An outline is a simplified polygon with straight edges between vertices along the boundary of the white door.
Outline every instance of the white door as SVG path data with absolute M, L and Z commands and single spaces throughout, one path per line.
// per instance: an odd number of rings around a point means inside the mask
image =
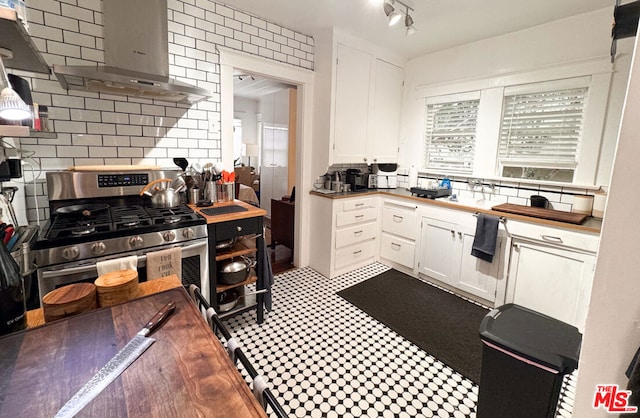
M 332 152 L 332 163 L 346 163 L 363 162 L 366 155 L 367 133 L 370 98 L 370 88 L 372 59 L 371 55 L 362 51 L 338 44 L 337 54 L 338 58 L 336 70 L 336 84 L 334 116 L 334 140 Z
M 404 74 L 404 69 L 377 58 L 376 64 L 372 111 L 369 127 L 370 131 L 369 136 L 368 150 L 369 158 L 378 163 L 397 162 L 400 125 L 400 111 L 402 103 L 402 97 Z
M 595 262 L 595 255 L 578 252 L 541 244 L 514 241 L 509 278 L 507 301 L 512 302 L 578 327 L 583 332 L 593 276 L 593 270 Z
M 496 246 L 495 255 L 492 263 L 486 262 L 470 254 L 475 236 L 475 229 L 458 227 L 457 236 L 461 246 L 461 254 L 460 269 L 455 286 L 464 291 L 482 298 L 491 302 L 495 301 L 498 276 L 501 269 L 504 240 L 504 236 L 498 235 Z
M 460 247 L 456 240 L 456 225 L 451 223 L 425 217 L 422 220 L 421 238 L 419 260 L 419 272 L 442 282 L 453 285 L 454 277 L 458 272 L 460 255 L 459 256 Z

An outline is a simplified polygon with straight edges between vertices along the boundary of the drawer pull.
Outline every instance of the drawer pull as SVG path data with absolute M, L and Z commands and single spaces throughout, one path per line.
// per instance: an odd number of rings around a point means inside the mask
M 357 255 L 363 252 L 361 251 L 363 250 L 357 250 L 359 251 L 355 251 L 354 250 L 353 255 Z
M 355 206 L 358 207 L 360 206 L 364 206 L 364 203 L 356 203 Z
M 393 217 L 394 221 L 398 222 L 402 222 L 403 218 L 402 216 L 396 215 L 394 213 Z
M 364 215 L 356 215 L 355 217 L 356 219 L 360 219 L 364 217 Z
M 240 226 L 237 226 L 237 231 L 240 232 L 244 229 Z
M 541 235 L 541 236 L 543 240 L 552 242 L 557 243 L 563 243 L 563 242 L 562 238 L 554 236 L 546 235 Z
M 391 244 L 392 248 L 397 250 L 401 249 L 401 245 L 393 242 L 391 242 Z
M 363 232 L 363 230 L 358 230 L 360 231 L 354 231 L 354 235 L 361 235 Z

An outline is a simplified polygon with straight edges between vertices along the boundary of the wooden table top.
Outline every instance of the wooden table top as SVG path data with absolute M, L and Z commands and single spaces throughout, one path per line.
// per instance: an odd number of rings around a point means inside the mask
M 62 319 L 33 329 L 17 332 L 0 338 L 0 408 L 3 416 L 20 417 L 34 417 L 51 416 L 131 339 L 158 310 L 172 299 L 176 304 L 176 312 L 150 336 L 157 340 L 128 368 L 82 410 L 78 416 L 111 417 L 266 417 L 264 411 L 255 399 L 248 386 L 230 359 L 225 350 L 183 288 L 166 291 L 121 304 Z
M 167 290 L 180 287 L 183 285 L 177 275 L 172 275 L 160 278 L 143 282 L 139 284 L 139 291 L 138 298 L 157 293 Z M 27 328 L 32 328 L 46 324 L 45 323 L 44 316 L 44 312 L 42 308 L 27 311 Z
M 235 200 L 231 202 L 217 202 L 212 206 L 206 207 L 197 207 L 194 205 L 188 205 L 206 219 L 207 224 L 217 223 L 260 216 L 265 216 L 267 212 L 263 209 L 260 208 L 239 200 Z M 246 208 L 248 211 L 230 213 L 212 216 L 202 213 L 201 209 L 216 208 L 224 206 L 231 206 L 233 205 L 240 206 Z

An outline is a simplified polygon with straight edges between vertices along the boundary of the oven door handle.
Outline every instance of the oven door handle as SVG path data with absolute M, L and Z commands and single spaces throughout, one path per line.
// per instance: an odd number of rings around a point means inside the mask
M 42 279 L 47 279 L 51 277 L 56 277 L 65 276 L 92 271 L 97 269 L 95 264 L 90 264 L 85 266 L 72 267 L 61 270 L 56 270 L 42 271 L 41 274 Z M 200 241 L 202 242 L 182 247 L 182 251 L 184 252 L 199 248 L 207 245 L 207 240 Z M 147 255 L 142 255 L 137 258 L 138 263 L 146 262 Z

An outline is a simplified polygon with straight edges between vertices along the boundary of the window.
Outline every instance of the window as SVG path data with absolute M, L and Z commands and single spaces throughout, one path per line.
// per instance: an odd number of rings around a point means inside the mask
M 427 111 L 423 168 L 431 170 L 464 174 L 472 174 L 476 139 L 476 129 L 478 113 L 479 99 L 460 99 L 453 101 L 447 101 L 438 103 L 427 100 Z
M 498 160 L 500 167 L 500 175 L 507 177 L 527 178 L 540 180 L 572 182 L 578 162 L 578 157 L 583 128 L 584 110 L 588 91 L 586 87 L 511 94 L 506 89 L 503 104 L 501 125 L 499 141 Z

